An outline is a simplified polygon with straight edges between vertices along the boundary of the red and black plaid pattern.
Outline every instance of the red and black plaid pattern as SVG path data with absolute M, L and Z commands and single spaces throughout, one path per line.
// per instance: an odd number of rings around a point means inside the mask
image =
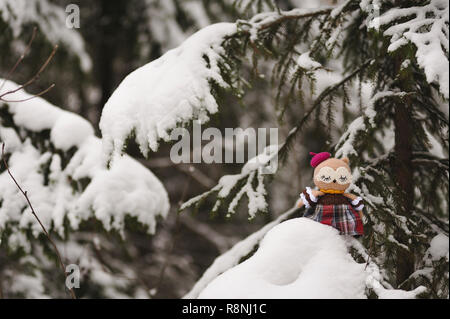
M 363 235 L 363 224 L 360 216 L 351 205 L 341 204 L 343 205 L 317 205 L 314 207 L 312 207 L 305 212 L 304 217 L 312 219 L 316 221 L 333 227 L 339 230 L 341 235 L 353 235 L 351 236 Z

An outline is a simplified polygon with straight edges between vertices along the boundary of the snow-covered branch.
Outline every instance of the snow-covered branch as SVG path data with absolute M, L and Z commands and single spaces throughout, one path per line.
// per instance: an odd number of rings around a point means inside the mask
M 104 151 L 109 160 L 113 154 L 120 154 L 125 150 L 127 138 L 134 138 L 138 144 L 143 155 L 148 156 L 149 151 L 157 151 L 160 140 L 169 141 L 171 132 L 175 127 L 188 125 L 193 119 L 205 124 L 209 119 L 209 115 L 218 112 L 218 105 L 214 93 L 214 85 L 224 88 L 231 88 L 234 84 L 236 73 L 239 73 L 229 59 L 225 58 L 227 46 L 235 39 L 246 39 L 251 38 L 277 24 L 291 20 L 323 15 L 331 12 L 331 8 L 323 9 L 296 9 L 285 12 L 262 13 L 247 21 L 240 20 L 235 23 L 220 23 L 211 25 L 202 29 L 187 39 L 178 47 L 168 52 L 159 58 L 137 69 L 126 77 L 112 95 L 104 107 L 100 123 L 104 144 Z
M 74 229 L 78 229 L 82 221 L 92 218 L 98 219 L 106 230 L 113 230 L 123 233 L 126 218 L 134 218 L 146 227 L 151 234 L 155 231 L 157 216 L 167 216 L 169 205 L 168 196 L 162 184 L 150 171 L 128 156 L 120 157 L 109 170 L 102 162 L 101 141 L 95 137 L 93 128 L 87 121 L 72 113 L 59 109 L 39 97 L 28 100 L 33 96 L 26 93 L 15 83 L 6 80 L 3 91 L 15 91 L 9 98 L 24 102 L 9 102 L 1 106 L 2 120 L 0 127 L 0 140 L 6 144 L 5 152 L 10 167 L 20 184 L 29 191 L 29 196 L 39 214 L 44 226 L 64 237 L 66 225 Z M 16 231 L 31 228 L 36 237 L 41 231 L 13 184 L 8 181 L 9 177 L 5 171 L 0 176 L 0 229 L 11 227 Z
M 372 20 L 368 21 L 368 27 L 373 28 L 385 27 L 383 34 L 390 38 L 391 43 L 388 49 L 389 52 L 394 52 L 406 44 L 411 43 L 417 48 L 416 55 L 417 62 L 424 71 L 428 82 L 438 84 L 441 93 L 447 100 L 449 97 L 449 9 L 449 3 L 445 0 L 431 0 L 428 5 L 420 6 L 415 6 L 404 8 L 391 8 L 378 17 L 372 17 Z M 371 1 L 373 2 L 371 6 L 363 6 L 363 9 L 372 10 L 375 6 L 375 1 Z
M 278 155 L 278 145 L 270 145 L 264 149 L 262 153 L 248 161 L 241 170 L 241 173 L 233 175 L 225 175 L 219 180 L 218 184 L 206 192 L 190 199 L 181 205 L 180 210 L 184 210 L 189 207 L 193 206 L 197 206 L 208 197 L 214 194 L 218 194 L 211 212 L 212 214 L 216 213 L 227 199 L 231 200 L 227 209 L 227 218 L 235 213 L 238 204 L 245 194 L 248 199 L 248 213 L 250 219 L 254 218 L 257 212 L 265 212 L 268 206 L 265 199 L 266 193 L 264 182 L 264 169 L 277 169 L 272 165 L 277 165 L 276 159 Z M 256 187 L 253 186 L 256 180 Z
M 177 48 L 168 52 L 158 59 L 136 70 L 127 76 L 114 92 L 103 109 L 100 126 L 103 136 L 104 150 L 106 155 L 121 154 L 125 146 L 125 141 L 130 135 L 134 135 L 142 153 L 147 157 L 149 150 L 156 151 L 161 140 L 170 141 L 170 131 L 180 125 L 187 125 L 191 120 L 198 119 L 202 124 L 208 120 L 208 115 L 218 112 L 218 105 L 211 91 L 213 82 L 223 87 L 229 87 L 222 77 L 219 64 L 224 62 L 220 56 L 223 51 L 222 44 L 224 37 L 236 32 L 236 25 L 232 23 L 219 23 L 205 28 L 193 35 Z

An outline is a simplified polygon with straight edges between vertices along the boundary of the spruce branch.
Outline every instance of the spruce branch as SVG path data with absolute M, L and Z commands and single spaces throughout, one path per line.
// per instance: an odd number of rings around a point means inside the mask
M 0 86 L 0 90 L 3 88 L 7 80 L 9 80 L 12 75 L 23 60 L 28 53 L 31 47 L 31 45 L 34 40 L 37 33 L 37 27 L 35 27 L 34 26 L 32 35 L 26 47 L 22 53 L 19 58 L 10 70 L 9 70 L 7 74 L 3 80 L 2 84 Z
M 334 8 L 332 7 L 326 7 L 328 8 L 312 9 L 294 9 L 290 11 L 286 12 L 275 12 L 278 16 L 277 18 L 269 22 L 262 23 L 258 28 L 260 30 L 264 30 L 272 27 L 279 24 L 292 20 L 297 20 L 305 18 L 315 17 L 323 15 L 327 15 L 331 13 Z M 259 18 L 258 16 L 255 16 L 255 20 Z
M 331 14 L 333 7 L 325 7 L 327 8 L 313 9 L 295 9 L 288 11 L 278 11 L 261 13 L 256 15 L 249 20 L 237 20 L 238 30 L 236 33 L 225 37 L 225 41 L 231 38 L 241 38 L 242 36 L 255 35 L 260 32 L 276 27 L 281 24 L 289 21 Z
M 49 87 L 38 93 L 32 97 L 24 100 L 14 101 L 10 101 L 3 98 L 6 96 L 15 93 L 23 89 L 24 89 L 33 83 L 37 80 L 38 80 L 43 71 L 44 71 L 51 61 L 56 53 L 56 51 L 58 47 L 56 44 L 48 57 L 41 67 L 39 69 L 36 74 L 25 83 L 16 88 L 0 94 L 0 100 L 6 102 L 21 102 L 26 101 L 30 99 L 44 94 L 50 90 L 56 85 L 52 83 Z M 2 87 L 6 81 L 2 83 Z M 19 59 L 19 64 L 22 60 Z
M 9 175 L 19 190 L 25 198 L 30 208 L 32 214 L 39 224 L 45 235 L 53 247 L 58 260 L 60 266 L 66 279 L 67 279 L 66 267 L 63 261 L 60 253 L 56 245 L 52 239 L 50 235 L 36 213 L 28 196 L 27 191 L 24 191 L 13 175 L 9 168 L 8 164 L 6 160 L 4 149 L 5 149 L 5 142 L 2 145 L 2 160 L 7 171 Z M 73 288 L 67 287 L 73 300 L 77 298 L 74 292 Z
M 340 81 L 334 84 L 329 86 L 323 90 L 314 102 L 312 106 L 308 111 L 301 119 L 298 123 L 289 133 L 284 143 L 280 148 L 279 153 L 281 157 L 284 157 L 286 152 L 290 147 L 292 143 L 297 135 L 301 130 L 310 117 L 321 105 L 324 99 L 351 80 L 370 65 L 374 61 L 373 59 L 369 59 Z
M 253 192 L 251 185 L 252 182 L 255 177 L 255 171 L 252 170 L 236 175 L 237 178 L 232 189 L 236 191 L 237 193 L 230 194 L 230 192 L 225 192 L 225 196 L 218 194 L 224 186 L 220 182 L 215 186 L 209 190 L 187 201 L 180 207 L 180 211 L 192 206 L 199 207 L 206 198 L 213 194 L 218 193 L 214 207 L 212 209 L 212 213 L 216 213 L 226 199 L 233 198 L 228 209 L 228 216 L 235 211 L 237 205 L 245 192 Z M 307 121 L 313 112 L 321 105 L 322 101 L 335 91 L 350 81 L 372 63 L 373 59 L 370 59 L 344 78 L 339 82 L 329 86 L 318 97 L 309 111 L 305 114 L 297 125 L 289 133 L 284 143 L 280 147 L 279 149 L 271 154 L 269 160 L 271 160 L 275 157 L 279 156 L 283 158 L 289 149 L 296 135 Z

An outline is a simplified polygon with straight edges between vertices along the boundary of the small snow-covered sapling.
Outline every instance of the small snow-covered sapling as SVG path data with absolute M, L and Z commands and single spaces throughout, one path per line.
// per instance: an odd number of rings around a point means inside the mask
M 338 158 L 331 158 L 331 154 L 327 152 L 315 153 L 311 152 L 312 158 L 310 163 L 314 170 L 314 183 L 319 190 L 314 190 L 308 187 L 300 194 L 300 199 L 297 204 L 299 208 L 304 205 L 307 209 L 303 216 L 333 227 L 339 230 L 342 235 L 360 236 L 363 235 L 362 210 L 364 206 L 362 198 L 350 193 L 344 191 L 350 186 L 352 179 L 348 158 L 336 159 Z

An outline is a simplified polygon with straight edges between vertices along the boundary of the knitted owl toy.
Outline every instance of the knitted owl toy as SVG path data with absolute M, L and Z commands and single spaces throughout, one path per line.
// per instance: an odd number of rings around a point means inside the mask
M 317 154 L 311 152 L 312 158 L 310 164 L 315 168 L 314 173 L 314 183 L 320 190 L 312 190 L 309 186 L 301 193 L 298 207 L 305 205 L 306 209 L 304 216 L 314 220 L 323 224 L 329 225 L 339 230 L 341 235 L 348 235 L 358 237 L 363 235 L 362 212 L 364 205 L 361 198 L 349 193 L 344 192 L 350 186 L 352 179 L 348 158 L 336 159 L 338 158 L 331 158 L 331 153 L 323 152 Z

